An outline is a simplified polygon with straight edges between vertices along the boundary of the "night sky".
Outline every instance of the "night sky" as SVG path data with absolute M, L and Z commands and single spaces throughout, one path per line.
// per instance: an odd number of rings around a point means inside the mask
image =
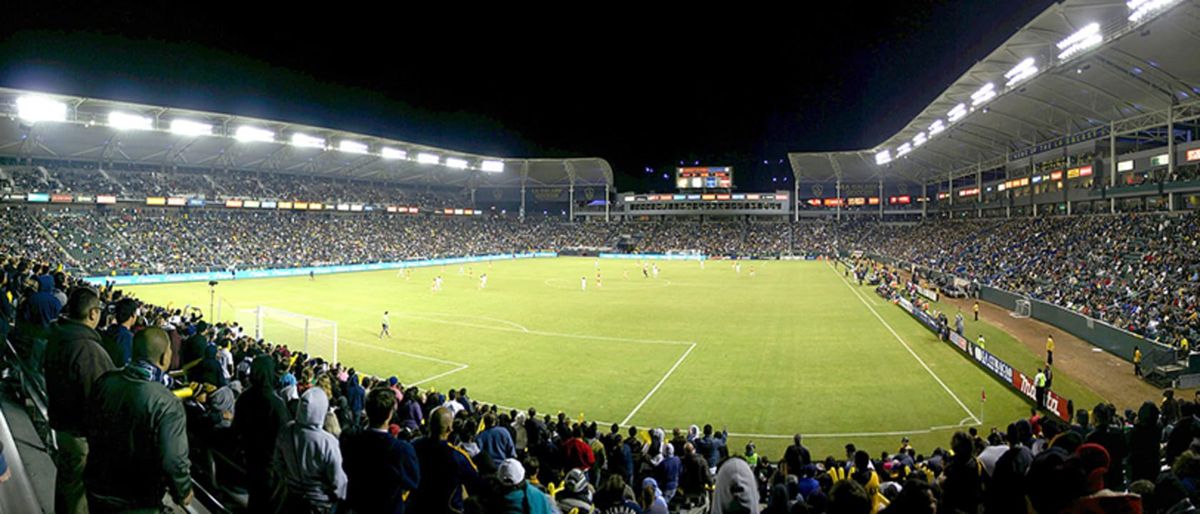
M 669 191 L 672 182 L 662 178 L 681 162 L 735 166 L 735 180 L 743 191 L 791 187 L 786 152 L 857 149 L 874 146 L 900 129 L 963 72 L 1054 2 L 1050 1 L 918 0 L 903 2 L 840 2 L 838 10 L 815 11 L 823 2 L 796 2 L 785 11 L 752 6 L 704 10 L 695 2 L 682 9 L 659 12 L 607 3 L 517 7 L 509 3 L 494 11 L 459 3 L 442 12 L 424 12 L 400 2 L 389 8 L 333 3 L 301 4 L 254 11 L 250 2 L 220 5 L 212 3 L 20 2 L 8 6 L 0 34 L 0 85 L 62 93 L 240 114 L 361 132 L 478 153 L 509 157 L 600 156 L 614 165 L 619 190 Z

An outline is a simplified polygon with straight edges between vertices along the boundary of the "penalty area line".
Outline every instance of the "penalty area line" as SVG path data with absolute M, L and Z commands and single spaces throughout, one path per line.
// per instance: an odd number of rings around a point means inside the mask
M 975 415 L 962 401 L 909 345 L 894 329 L 863 297 L 843 276 L 837 273 L 837 270 L 827 263 L 831 270 L 875 317 L 895 338 L 908 352 L 929 374 L 945 391 L 968 415 L 977 425 L 981 422 Z
M 630 421 L 644 405 L 659 389 L 688 356 L 697 345 L 693 341 L 688 348 L 677 360 L 674 364 L 663 376 L 658 382 L 631 411 L 620 424 L 625 425 Z

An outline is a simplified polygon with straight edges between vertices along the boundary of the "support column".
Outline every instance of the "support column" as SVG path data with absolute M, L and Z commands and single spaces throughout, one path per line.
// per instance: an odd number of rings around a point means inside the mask
M 926 218 L 927 214 L 928 199 L 928 183 L 922 183 L 922 199 L 925 200 L 921 202 L 921 215 L 923 221 Z
M 842 196 L 841 189 L 841 179 L 839 175 L 836 184 L 836 193 L 838 201 L 836 208 L 836 220 L 840 222 L 841 220 L 841 200 Z
M 526 207 L 526 184 L 528 173 L 528 161 L 523 163 L 521 175 L 520 203 L 519 214 L 519 219 L 522 223 L 525 219 Z
M 879 181 L 879 212 L 880 220 L 883 221 L 884 217 L 884 208 L 885 204 L 884 199 L 884 184 L 883 179 L 881 174 Z
M 1115 188 L 1117 175 L 1117 164 L 1116 147 L 1115 122 L 1110 122 L 1109 145 L 1110 145 L 1109 152 L 1109 188 Z M 1113 212 L 1115 212 L 1115 205 L 1113 208 Z
M 976 180 L 976 191 L 977 214 L 979 218 L 983 218 L 982 207 L 983 203 L 982 178 L 982 163 L 977 165 Z
M 1176 168 L 1176 161 L 1174 135 L 1174 107 L 1172 106 L 1168 111 L 1167 127 L 1168 137 L 1168 170 L 1164 181 L 1159 184 L 1161 190 L 1164 183 L 1172 179 L 1174 176 Z M 1168 193 L 1168 209 L 1173 212 L 1175 209 L 1174 194 Z
M 793 199 L 793 221 L 798 223 L 799 217 L 800 204 L 799 193 L 799 182 L 798 177 L 794 176 L 793 179 L 794 188 Z
M 569 222 L 574 222 L 574 185 L 573 180 L 569 187 L 569 201 L 568 212 Z
M 605 209 L 605 221 L 606 223 L 610 222 L 610 205 L 612 198 L 609 185 L 607 181 L 604 186 L 605 197 L 605 201 L 604 205 Z

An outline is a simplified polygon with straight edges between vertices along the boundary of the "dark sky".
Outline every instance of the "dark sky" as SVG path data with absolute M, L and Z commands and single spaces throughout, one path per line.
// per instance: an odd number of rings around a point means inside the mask
M 256 116 L 362 132 L 479 153 L 503 156 L 601 156 L 614 164 L 620 190 L 669 190 L 662 177 L 681 162 L 736 166 L 735 180 L 743 191 L 790 187 L 785 152 L 854 149 L 873 146 L 899 129 L 967 69 L 1053 2 L 1046 0 L 915 0 L 904 2 L 836 2 L 826 11 L 809 11 L 825 2 L 798 2 L 784 10 L 751 5 L 705 10 L 696 6 L 653 12 L 633 4 L 563 4 L 487 11 L 464 3 L 440 12 L 417 10 L 407 2 L 384 7 L 319 2 L 267 8 L 244 3 L 18 2 L 8 8 L 0 33 L 0 85 Z

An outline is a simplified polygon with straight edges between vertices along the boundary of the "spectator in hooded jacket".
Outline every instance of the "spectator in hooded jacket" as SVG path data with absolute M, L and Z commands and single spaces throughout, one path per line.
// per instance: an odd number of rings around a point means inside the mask
M 323 429 L 328 407 L 328 397 L 321 388 L 310 388 L 301 396 L 294 421 L 291 425 L 281 430 L 275 445 L 275 454 L 272 466 L 279 473 L 276 477 L 282 490 L 281 507 L 283 512 L 333 512 L 339 501 L 346 497 L 347 479 L 342 466 L 342 457 L 337 438 Z
M 252 512 L 265 512 L 269 507 L 271 493 L 270 484 L 270 475 L 274 470 L 271 465 L 278 435 L 289 419 L 287 408 L 283 400 L 275 391 L 276 376 L 275 371 L 275 359 L 268 355 L 259 355 L 253 359 L 249 377 L 250 385 L 236 401 L 233 428 L 239 439 L 246 462 L 248 481 L 249 507 Z
M 364 430 L 342 434 L 340 441 L 344 468 L 348 479 L 347 504 L 356 514 L 403 514 L 406 510 L 406 497 L 419 486 L 420 474 L 415 451 L 410 443 L 395 438 L 388 431 L 396 401 L 395 391 L 385 388 L 376 388 L 367 397 L 366 410 L 369 427 Z

